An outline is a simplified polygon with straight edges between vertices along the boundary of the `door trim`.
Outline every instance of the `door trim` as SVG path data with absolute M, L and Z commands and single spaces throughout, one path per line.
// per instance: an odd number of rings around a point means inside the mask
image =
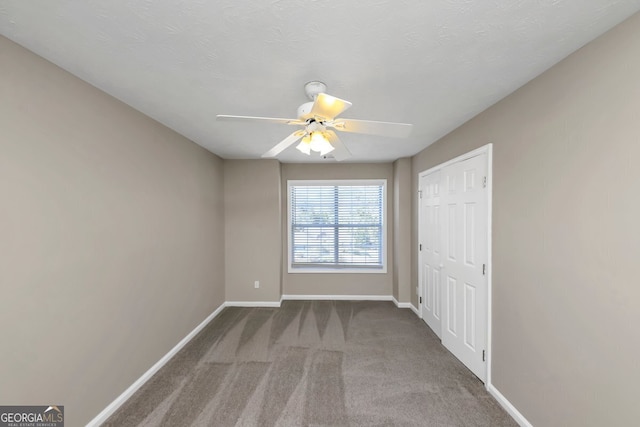
M 486 347 L 487 354 L 486 363 L 486 377 L 485 388 L 488 388 L 492 383 L 491 377 L 492 367 L 492 210 L 493 188 L 493 144 L 489 143 L 485 145 L 421 172 L 418 175 L 418 189 L 421 190 L 420 185 L 420 179 L 425 176 L 458 162 L 463 161 L 482 154 L 487 154 L 487 243 L 487 340 Z M 423 295 L 423 287 L 420 278 L 420 274 L 418 274 L 418 296 Z M 418 234 L 417 238 L 419 243 L 420 237 L 420 202 L 418 208 Z M 423 319 L 422 304 L 419 304 L 419 317 Z M 418 253 L 418 261 L 420 261 L 420 253 Z

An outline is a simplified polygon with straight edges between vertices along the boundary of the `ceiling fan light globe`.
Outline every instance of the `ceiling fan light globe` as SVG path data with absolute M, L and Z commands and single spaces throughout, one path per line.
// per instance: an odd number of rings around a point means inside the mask
M 296 150 L 297 149 L 304 154 L 309 155 L 310 155 L 311 150 L 310 145 L 309 143 L 304 141 L 304 139 L 296 146 Z
M 313 132 L 311 136 L 310 147 L 314 152 L 320 152 L 327 148 L 327 145 L 331 146 L 327 140 L 322 133 L 318 132 Z
M 321 152 L 320 150 L 320 155 L 323 156 L 331 152 L 335 149 L 331 144 L 327 142 L 327 146 L 322 148 Z

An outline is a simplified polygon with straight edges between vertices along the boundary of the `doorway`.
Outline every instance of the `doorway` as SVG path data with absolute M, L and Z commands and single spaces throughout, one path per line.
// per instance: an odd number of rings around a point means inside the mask
M 490 372 L 490 313 L 491 204 L 491 172 L 492 146 L 489 144 L 419 174 L 419 301 L 421 317 L 441 340 L 443 345 L 460 360 L 486 385 Z

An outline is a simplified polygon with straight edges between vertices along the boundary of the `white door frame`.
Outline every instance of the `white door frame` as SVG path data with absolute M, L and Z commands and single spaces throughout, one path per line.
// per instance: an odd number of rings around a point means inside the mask
M 492 246 L 492 192 L 493 184 L 492 173 L 493 169 L 492 162 L 493 145 L 490 143 L 419 173 L 418 186 L 422 177 L 453 164 L 483 154 L 487 154 L 487 222 L 487 285 L 487 352 L 486 359 L 487 365 L 485 388 L 488 388 L 491 383 L 492 351 Z M 418 277 L 418 298 L 423 294 L 423 287 L 419 272 Z M 423 319 L 422 304 L 419 303 L 419 317 Z M 420 202 L 418 208 L 418 227 L 420 227 Z M 419 243 L 420 230 L 418 230 L 418 241 Z

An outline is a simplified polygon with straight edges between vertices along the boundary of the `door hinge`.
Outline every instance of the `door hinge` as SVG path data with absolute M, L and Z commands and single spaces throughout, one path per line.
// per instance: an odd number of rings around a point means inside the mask
M 486 361 L 486 353 L 484 349 L 482 352 L 482 360 L 483 362 Z
M 419 304 L 422 304 L 422 298 L 420 295 L 419 300 Z
M 419 251 L 422 251 L 422 244 L 419 244 Z
M 482 269 L 482 274 L 485 275 L 486 275 L 486 264 L 483 264 Z
M 419 197 L 421 200 L 422 198 L 422 190 L 420 190 L 418 191 Z
M 486 188 L 487 184 L 487 178 L 485 175 L 483 178 L 483 188 Z

